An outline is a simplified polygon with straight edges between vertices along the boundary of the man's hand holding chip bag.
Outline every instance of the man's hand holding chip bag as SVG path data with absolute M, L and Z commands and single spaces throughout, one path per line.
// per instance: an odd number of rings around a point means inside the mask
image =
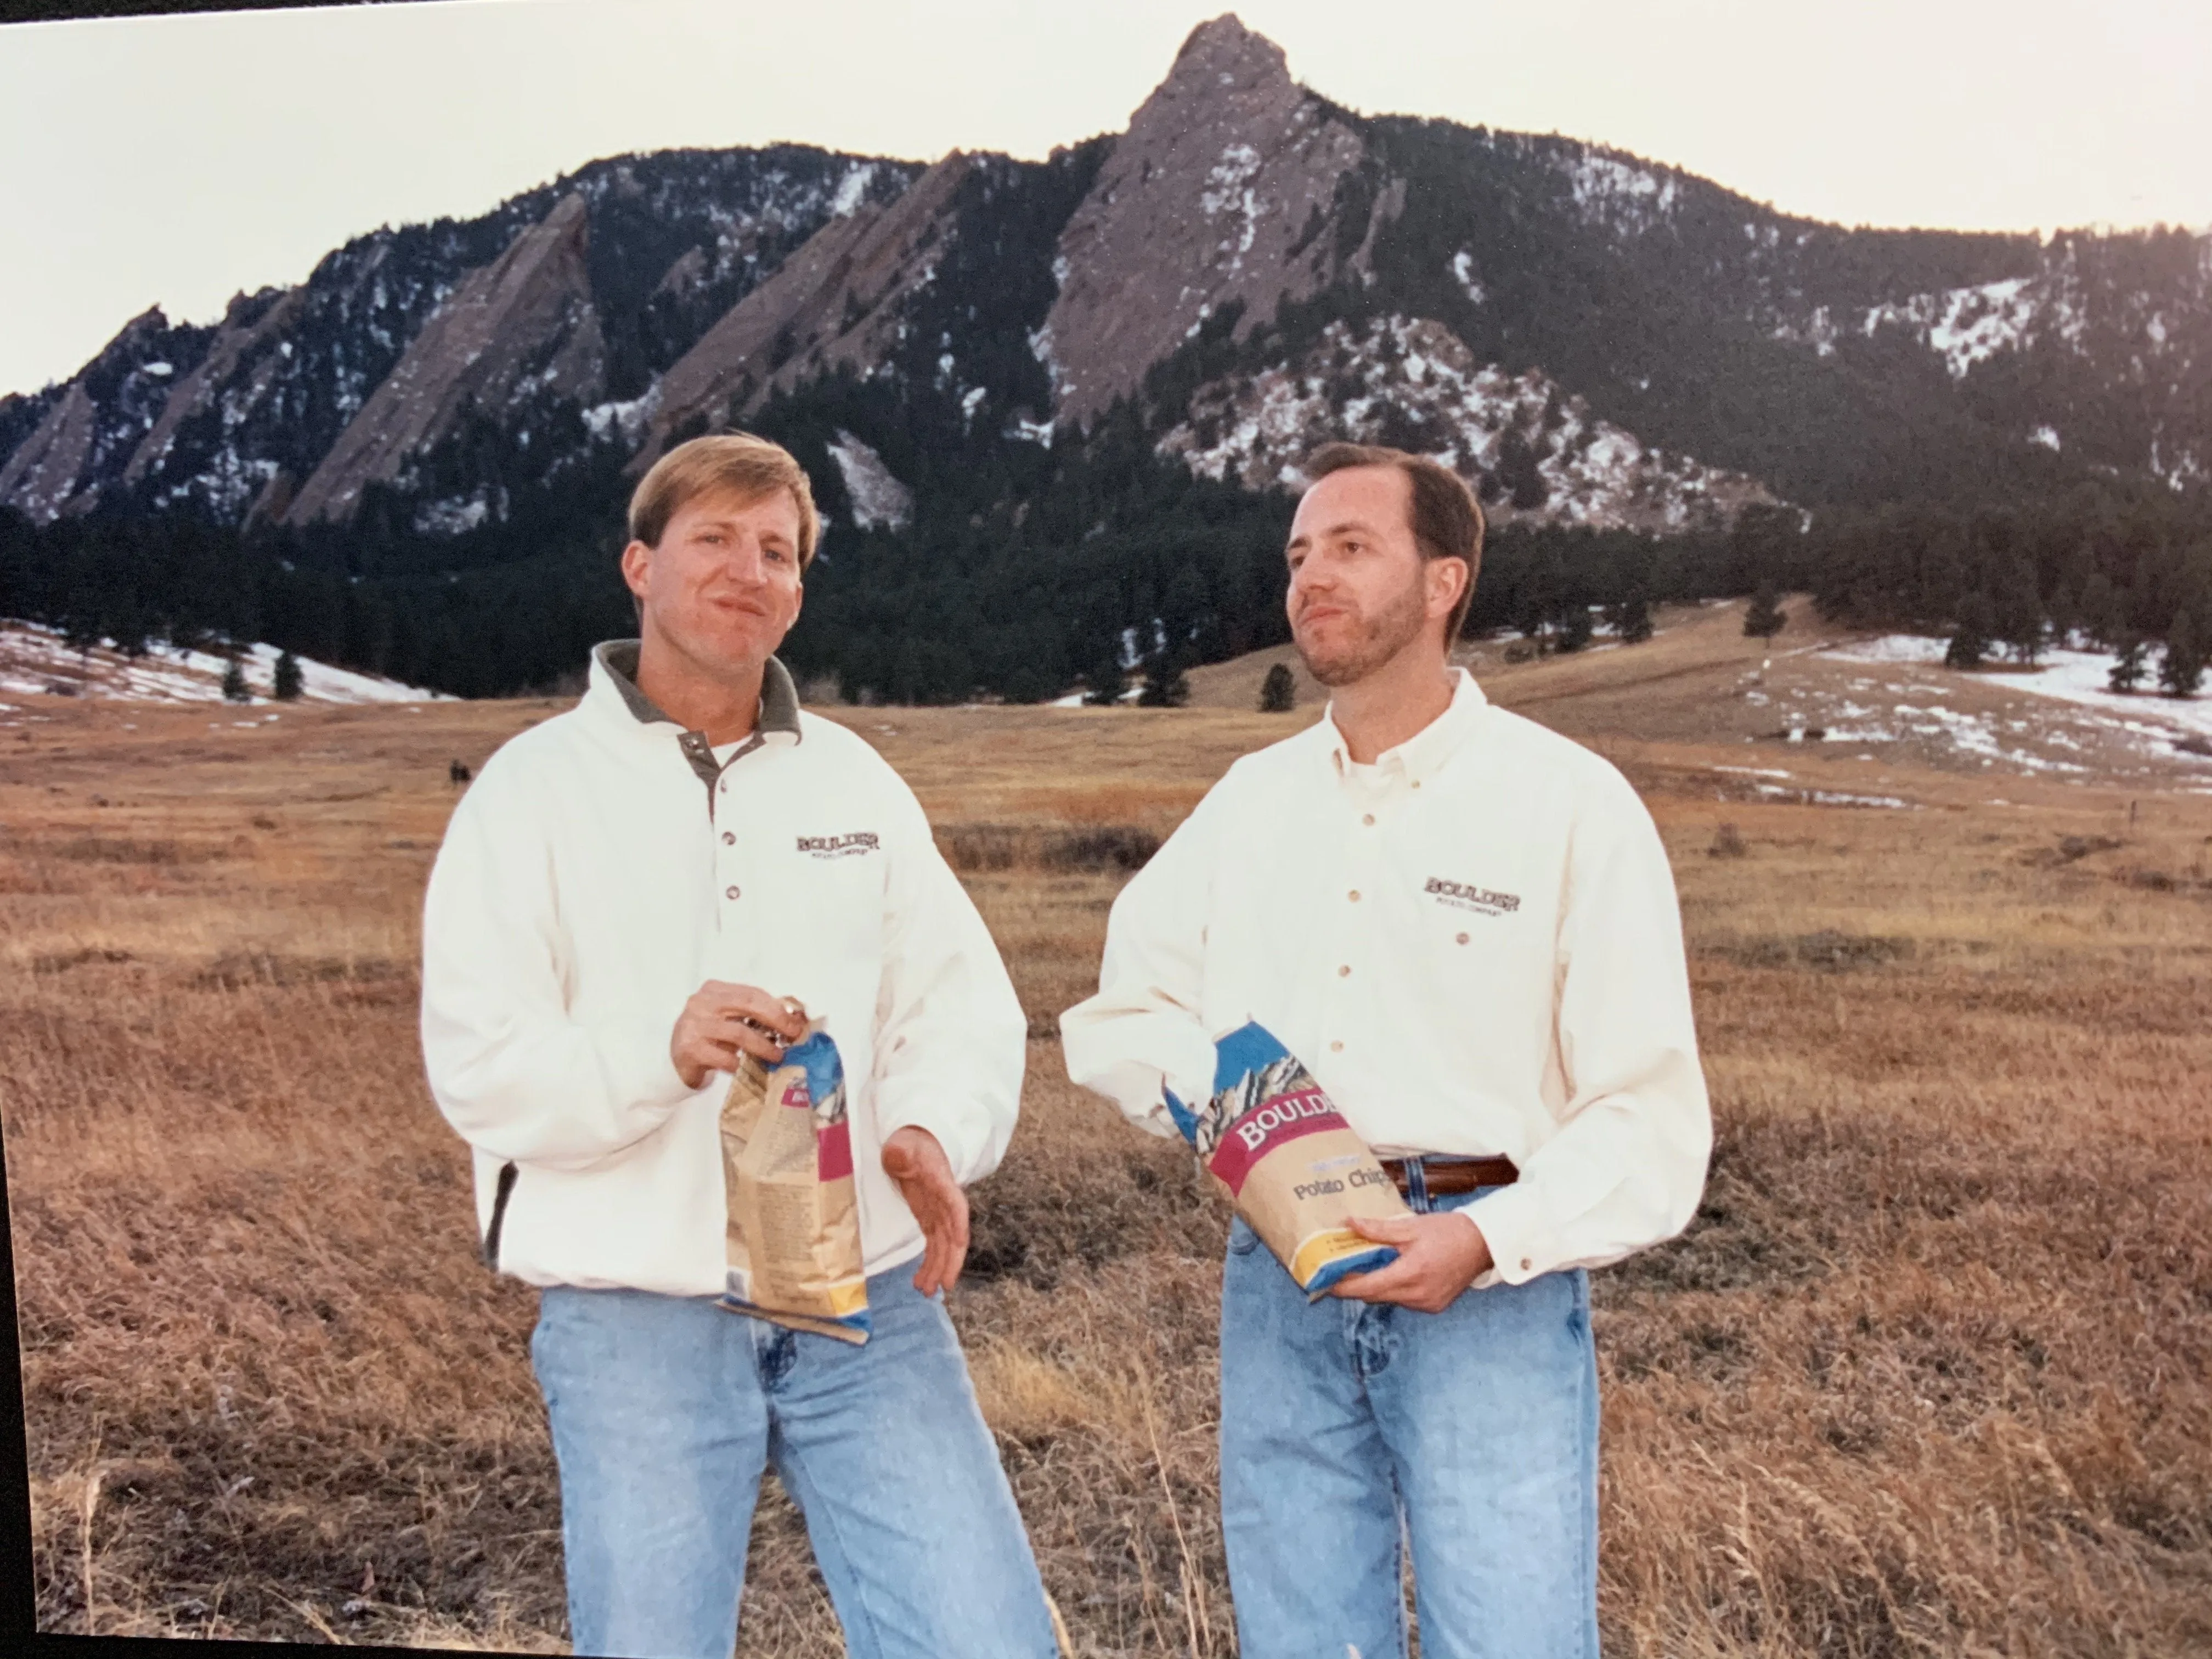
M 1483 1273 L 1494 1265 L 1492 1252 L 1478 1224 L 1462 1211 L 1446 1211 L 1398 1217 L 1347 1217 L 1347 1224 L 1364 1238 L 1396 1249 L 1397 1258 L 1375 1271 L 1348 1275 L 1332 1286 L 1332 1294 L 1346 1298 L 1402 1305 L 1425 1313 L 1441 1313 Z
M 672 1033 L 670 1053 L 678 1073 L 688 1088 L 699 1089 L 712 1071 L 735 1072 L 743 1054 L 750 1054 L 770 1066 L 781 1060 L 785 1047 L 805 1036 L 808 1019 L 804 1007 L 793 999 L 775 997 L 754 987 L 709 980 L 690 998 Z
M 744 1053 L 771 1066 L 781 1060 L 786 1046 L 805 1036 L 808 1014 L 795 999 L 775 997 L 755 987 L 709 980 L 690 999 L 671 1036 L 671 1057 L 687 1087 L 699 1088 L 712 1071 L 734 1072 Z M 951 1288 L 959 1276 L 969 1240 L 968 1202 L 939 1142 L 926 1129 L 911 1125 L 894 1131 L 882 1148 L 882 1166 L 900 1188 L 924 1234 L 927 1248 L 914 1282 L 925 1296 Z

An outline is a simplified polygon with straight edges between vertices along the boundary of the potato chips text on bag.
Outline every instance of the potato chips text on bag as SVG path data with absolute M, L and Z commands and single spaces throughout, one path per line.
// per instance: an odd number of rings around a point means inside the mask
M 774 1066 L 743 1055 L 720 1113 L 720 1135 L 727 1200 L 726 1289 L 718 1305 L 789 1328 L 860 1345 L 868 1340 L 870 1325 L 842 1064 L 834 1042 L 817 1020 Z
M 1350 1215 L 1375 1219 L 1411 1213 L 1394 1182 L 1302 1063 L 1255 1021 L 1218 1038 L 1212 1097 L 1193 1109 L 1168 1091 L 1165 1101 L 1176 1126 L 1251 1228 L 1313 1300 L 1349 1274 L 1375 1270 L 1397 1257 L 1395 1249 L 1364 1239 L 1345 1224 Z

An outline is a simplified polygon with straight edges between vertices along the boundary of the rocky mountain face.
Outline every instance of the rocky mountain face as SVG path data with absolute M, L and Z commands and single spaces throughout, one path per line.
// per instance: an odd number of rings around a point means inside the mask
M 134 321 L 86 368 L 60 388 L 0 400 L 0 443 L 15 437 L 0 470 L 0 502 L 40 521 L 100 505 L 131 514 L 190 507 L 219 522 L 349 520 L 376 485 L 399 499 L 428 533 L 454 533 L 494 509 L 466 476 L 495 451 L 503 462 L 535 444 L 540 479 L 583 449 L 690 345 L 698 335 L 835 216 L 877 195 L 897 195 L 917 169 L 902 163 L 859 161 L 805 147 L 677 153 L 599 162 L 473 221 L 376 231 L 333 252 L 299 287 L 239 296 L 214 328 L 173 328 L 157 309 Z
M 2212 237 L 2178 231 L 2037 236 L 1847 229 L 1782 214 L 1682 171 L 1577 141 L 1346 111 L 1291 79 L 1280 49 L 1227 15 L 1197 27 L 1127 126 L 1032 161 L 957 152 L 927 166 L 794 146 L 601 160 L 470 221 L 376 230 L 331 253 L 301 285 L 240 296 L 210 325 L 141 315 L 68 382 L 0 400 L 0 502 L 33 524 L 200 522 L 324 581 L 303 649 L 376 657 L 408 638 L 409 582 L 462 577 L 417 634 L 410 674 L 459 644 L 461 604 L 480 604 L 514 640 L 584 638 L 619 598 L 601 567 L 630 483 L 673 441 L 735 422 L 778 433 L 806 462 L 833 527 L 825 568 L 899 592 L 809 603 L 888 685 L 959 684 L 958 653 L 922 663 L 894 636 L 938 606 L 981 629 L 1023 629 L 976 595 L 1022 591 L 1013 568 L 1042 560 L 1092 597 L 1091 635 L 1183 616 L 1194 639 L 1247 639 L 1273 578 L 1226 541 L 1231 520 L 1264 541 L 1311 446 L 1349 435 L 1433 453 L 1469 479 L 1501 530 L 1711 537 L 1756 507 L 1812 513 L 1912 502 L 1968 512 L 2118 483 L 2187 495 L 2212 475 Z M 364 619 L 344 583 L 390 577 L 392 617 Z M 1055 647 L 1026 633 L 1006 652 L 1048 681 Z
M 1035 345 L 1052 374 L 1057 416 L 1082 422 L 1141 386 L 1146 368 L 1167 358 L 1218 312 L 1235 308 L 1238 339 L 1289 301 L 1305 298 L 1347 277 L 1368 280 L 1375 230 L 1403 204 L 1396 187 L 1377 193 L 1358 188 L 1366 147 L 1349 123 L 1291 80 L 1280 49 L 1228 16 L 1200 27 L 1187 40 L 1167 78 L 1137 112 L 1059 239 L 1054 269 L 1060 289 Z

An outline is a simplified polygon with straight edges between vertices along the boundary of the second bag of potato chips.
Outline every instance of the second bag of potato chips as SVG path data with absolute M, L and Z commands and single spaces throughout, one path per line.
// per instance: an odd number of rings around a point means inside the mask
M 835 1042 L 816 1020 L 773 1067 L 744 1055 L 721 1111 L 720 1133 L 727 1201 L 727 1286 L 719 1305 L 787 1327 L 860 1345 L 868 1340 L 870 1324 L 842 1065 Z
M 1309 1071 L 1262 1025 L 1249 1023 L 1218 1040 L 1213 1094 L 1193 1109 L 1167 1091 L 1170 1115 L 1243 1218 L 1313 1300 L 1348 1274 L 1372 1271 L 1396 1258 L 1395 1249 L 1364 1239 L 1344 1223 L 1348 1216 L 1378 1218 L 1410 1213 L 1394 1182 L 1358 1135 L 1350 1128 Z

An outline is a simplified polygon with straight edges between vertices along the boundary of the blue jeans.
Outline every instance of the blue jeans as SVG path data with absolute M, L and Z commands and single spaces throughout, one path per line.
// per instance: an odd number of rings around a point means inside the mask
M 914 1290 L 911 1261 L 868 1279 L 873 1334 L 865 1346 L 791 1331 L 696 1299 L 629 1290 L 545 1289 L 531 1347 L 547 1404 L 561 1479 L 563 1543 L 573 1644 L 576 1653 L 654 1659 L 731 1659 L 760 1475 L 770 1462 L 799 1508 L 853 1659 L 1052 1659 L 1056 1647 L 1038 1571 L 942 1301 Z
M 1221 1491 L 1226 1550 L 1242 1659 L 1346 1659 L 1348 1644 L 1367 1659 L 1405 1655 L 1401 1548 L 1410 1542 L 1423 1659 L 1595 1659 L 1597 1398 L 1586 1274 L 1578 1269 L 1463 1293 L 1440 1315 L 1328 1297 L 1313 1304 L 1241 1219 L 1233 1222 L 1224 1273 L 1221 1342 Z

